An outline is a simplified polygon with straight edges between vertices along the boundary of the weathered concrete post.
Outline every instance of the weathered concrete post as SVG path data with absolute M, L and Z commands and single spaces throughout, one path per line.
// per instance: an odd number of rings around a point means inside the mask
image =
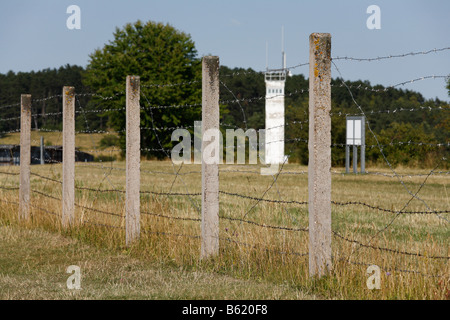
M 219 253 L 219 170 L 218 165 L 223 154 L 215 154 L 215 159 L 210 158 L 211 154 L 208 151 L 215 148 L 215 152 L 219 153 L 219 141 L 216 141 L 220 135 L 219 126 L 219 58 L 215 56 L 208 56 L 203 58 L 202 67 L 202 220 L 201 231 L 202 235 L 201 248 L 201 259 L 213 257 Z M 207 141 L 205 133 L 209 136 L 215 136 L 211 140 Z
M 140 76 L 127 76 L 126 81 L 126 245 L 128 246 L 139 239 L 140 235 Z
M 63 182 L 62 187 L 63 191 L 62 206 L 62 226 L 66 228 L 72 225 L 74 221 L 75 209 L 75 87 L 64 86 L 63 91 L 63 169 Z
M 310 39 L 309 107 L 309 159 L 308 172 L 309 208 L 309 276 L 323 276 L 332 268 L 331 253 L 331 119 L 330 115 L 331 107 L 331 35 L 327 33 L 312 33 Z
M 21 94 L 21 117 L 20 140 L 20 175 L 19 198 L 19 218 L 26 220 L 28 220 L 30 216 L 30 172 L 31 150 L 31 95 L 27 94 Z

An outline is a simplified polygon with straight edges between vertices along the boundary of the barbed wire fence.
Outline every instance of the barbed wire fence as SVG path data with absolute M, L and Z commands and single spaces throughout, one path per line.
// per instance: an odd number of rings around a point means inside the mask
M 436 249 L 429 255 L 427 247 L 414 246 L 426 251 L 421 251 L 410 246 L 406 249 L 393 242 L 391 247 L 386 235 L 401 217 L 410 217 L 410 223 L 430 223 L 447 228 L 449 211 L 444 195 L 432 204 L 420 194 L 432 178 L 448 179 L 449 171 L 442 170 L 440 165 L 448 159 L 444 157 L 427 173 L 399 173 L 390 162 L 385 147 L 405 146 L 426 146 L 444 149 L 447 156 L 450 142 L 429 143 L 425 141 L 399 141 L 384 145 L 380 143 L 378 135 L 371 129 L 370 115 L 384 114 L 394 117 L 403 112 L 443 112 L 449 109 L 446 105 L 434 107 L 424 105 L 413 108 L 398 108 L 386 110 L 368 110 L 359 104 L 353 93 L 356 89 L 382 94 L 393 88 L 420 81 L 448 78 L 444 75 L 427 75 L 379 89 L 349 85 L 343 80 L 332 88 L 345 88 L 353 101 L 356 112 L 349 114 L 331 112 L 330 117 L 341 118 L 351 115 L 364 115 L 369 132 L 376 143 L 365 147 L 379 151 L 388 168 L 388 172 L 367 172 L 363 175 L 346 174 L 338 170 L 332 170 L 333 177 L 345 183 L 368 177 L 397 181 L 407 199 L 388 206 L 360 200 L 331 200 L 333 217 L 346 214 L 346 210 L 372 215 L 388 215 L 369 232 L 359 233 L 333 224 L 332 235 L 336 241 L 332 257 L 335 262 L 358 266 L 383 265 L 382 271 L 436 278 L 448 277 L 448 247 Z M 296 251 L 298 239 L 307 239 L 307 200 L 295 198 L 299 193 L 287 191 L 293 186 L 292 179 L 296 179 L 305 185 L 302 190 L 306 190 L 308 172 L 292 164 L 282 163 L 276 172 L 267 177 L 260 176 L 264 161 L 259 154 L 260 165 L 223 165 L 219 170 L 221 184 L 219 221 L 220 229 L 219 241 L 241 248 L 253 249 L 282 257 L 290 256 L 304 264 L 309 250 Z M 164 143 L 162 137 L 178 129 L 185 129 L 193 133 L 196 125 L 188 124 L 164 127 L 154 120 L 154 111 L 202 108 L 202 103 L 171 105 L 152 105 L 147 93 L 144 89 L 140 94 L 140 110 L 151 117 L 151 127 L 138 125 L 142 134 L 155 136 L 156 145 L 141 145 L 141 153 L 160 153 L 166 161 L 141 163 L 140 169 L 142 190 L 140 190 L 142 234 L 178 240 L 186 245 L 199 244 L 202 238 L 199 228 L 201 221 L 201 168 L 197 165 L 176 164 L 172 159 L 172 149 Z M 125 178 L 126 169 L 122 161 L 116 161 L 97 162 L 77 162 L 75 180 L 76 202 L 76 223 L 87 227 L 117 230 L 122 234 L 126 231 Z M 65 200 L 62 193 L 61 167 L 62 159 L 48 159 L 46 166 L 32 166 L 30 207 L 33 215 L 48 215 L 57 219 L 62 219 L 61 203 Z M 97 134 L 110 134 L 109 130 L 97 130 L 90 127 L 88 115 L 109 112 L 125 112 L 127 108 L 102 108 L 101 101 L 113 101 L 123 99 L 127 92 L 123 91 L 104 97 L 98 93 L 75 93 L 75 113 L 84 123 L 84 129 L 74 132 L 78 136 L 87 135 L 93 148 L 74 151 L 95 154 L 118 154 L 126 151 L 117 146 L 107 151 L 100 149 Z M 18 166 L 5 166 L 0 169 L 1 183 L 1 202 L 18 208 L 20 201 L 18 197 L 20 172 Z M 227 128 L 249 130 L 244 105 L 267 100 L 266 95 L 239 99 L 227 85 L 226 79 L 246 73 L 236 72 L 220 79 L 220 87 L 232 94 L 233 99 L 220 101 L 221 105 L 236 104 L 242 113 L 242 126 L 221 122 L 220 127 L 224 132 Z M 345 78 L 337 61 L 372 62 L 443 52 L 450 49 L 444 48 L 373 58 L 336 57 L 330 60 L 341 79 Z M 179 83 L 155 84 L 142 84 L 140 88 L 155 90 L 163 88 L 198 85 L 202 82 L 195 80 Z M 432 267 L 428 270 L 414 268 L 420 260 L 441 262 L 437 273 Z M 309 119 L 285 122 L 285 128 L 308 125 Z M 99 101 L 93 109 L 82 105 L 81 98 L 95 98 Z M 62 141 L 63 130 L 35 129 L 39 133 L 55 132 L 58 141 Z M 300 88 L 283 96 L 290 97 L 309 93 L 309 88 Z M 63 117 L 63 111 L 44 114 L 32 114 L 31 117 Z M 308 144 L 308 139 L 299 138 L 283 139 L 290 144 Z M 34 99 L 33 103 L 54 99 L 65 99 L 63 94 L 46 98 Z M 0 119 L 0 121 L 19 124 L 21 116 Z M 6 135 L 21 132 L 20 126 L 0 133 Z M 250 232 L 261 233 L 267 232 L 267 239 L 249 235 Z M 19 103 L 0 106 L 0 109 L 20 107 Z M 287 69 L 292 70 L 310 65 L 301 63 Z M 408 209 L 413 202 L 424 210 Z M 377 261 L 363 261 L 365 256 L 376 257 Z M 330 148 L 346 147 L 342 144 L 330 144 Z M 261 147 L 248 144 L 250 149 Z M 235 184 L 246 184 L 243 189 Z M 283 183 L 288 183 L 288 187 L 283 189 Z M 113 134 L 124 134 L 124 130 Z M 345 252 L 344 246 L 351 248 Z M 182 225 L 174 228 L 178 222 Z M 410 225 L 408 230 L 416 228 Z

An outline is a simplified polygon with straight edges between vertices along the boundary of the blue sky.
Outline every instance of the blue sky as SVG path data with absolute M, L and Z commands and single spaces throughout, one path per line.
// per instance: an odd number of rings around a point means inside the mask
M 221 65 L 249 68 L 262 72 L 266 66 L 266 41 L 269 45 L 269 67 L 276 68 L 281 67 L 281 27 L 285 29 L 285 45 L 288 67 L 309 61 L 308 36 L 314 32 L 327 32 L 332 34 L 332 57 L 345 56 L 367 58 L 450 47 L 450 1 L 446 0 L 393 0 L 389 1 L 379 0 L 306 1 L 294 0 L 226 0 L 163 0 L 21 0 L 7 1 L 1 0 L 0 5 L 0 73 L 38 70 L 58 67 L 68 63 L 85 66 L 89 63 L 89 54 L 112 39 L 115 27 L 122 27 L 129 22 L 152 20 L 167 23 L 191 35 L 200 56 L 211 54 L 220 56 Z M 387 86 L 431 75 L 445 76 L 450 74 L 450 49 L 438 53 L 372 62 L 348 62 L 341 60 L 335 61 L 345 79 L 356 80 L 360 79 Z M 412 83 L 401 87 L 421 92 L 427 98 L 437 98 L 449 101 L 444 79 L 430 79 Z M 70 30 L 66 27 L 67 7 L 74 4 L 81 8 L 81 30 Z M 381 30 L 369 30 L 365 24 L 370 15 L 366 11 L 370 5 L 378 5 L 381 10 Z M 293 70 L 295 74 L 302 73 L 308 76 L 308 67 L 301 67 Z M 339 74 L 333 69 L 333 78 Z

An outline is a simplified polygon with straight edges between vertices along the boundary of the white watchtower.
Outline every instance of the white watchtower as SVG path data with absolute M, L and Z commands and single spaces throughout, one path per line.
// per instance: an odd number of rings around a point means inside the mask
M 287 162 L 284 152 L 285 110 L 285 83 L 288 72 L 286 68 L 286 56 L 283 48 L 282 55 L 282 69 L 268 69 L 265 73 L 266 92 L 265 109 L 265 164 L 281 164 Z
M 265 134 L 265 160 L 266 164 L 281 164 L 285 161 L 284 148 L 284 137 L 285 115 L 284 95 L 285 87 L 286 74 L 285 70 L 269 70 L 265 73 L 266 93 L 265 112 L 266 116 L 265 125 L 266 129 Z

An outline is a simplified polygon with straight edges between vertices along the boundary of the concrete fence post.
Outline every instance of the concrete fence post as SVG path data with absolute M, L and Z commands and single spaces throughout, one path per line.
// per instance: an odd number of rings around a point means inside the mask
M 127 76 L 126 81 L 126 245 L 129 246 L 134 242 L 139 240 L 140 234 L 140 76 Z
M 31 95 L 27 94 L 21 94 L 21 116 L 20 139 L 20 175 L 19 198 L 19 218 L 26 220 L 28 220 L 30 216 L 30 173 L 31 151 Z
M 63 89 L 63 156 L 62 160 L 63 174 L 63 182 L 62 187 L 63 191 L 62 196 L 62 226 L 66 228 L 72 225 L 74 221 L 75 209 L 75 87 L 65 86 Z
M 201 259 L 208 258 L 219 254 L 219 170 L 218 166 L 223 155 L 219 153 L 221 141 L 218 141 L 221 136 L 219 129 L 219 119 L 220 115 L 219 108 L 219 58 L 215 56 L 208 56 L 203 58 L 202 65 L 202 200 L 201 249 Z M 215 150 L 214 156 L 211 155 L 211 150 Z M 209 136 L 208 140 L 204 137 Z
M 309 213 L 309 276 L 322 276 L 332 269 L 331 252 L 331 119 L 330 115 L 331 107 L 331 35 L 327 33 L 312 33 L 309 38 L 310 44 L 309 101 L 309 145 L 308 183 L 309 199 L 308 205 Z

